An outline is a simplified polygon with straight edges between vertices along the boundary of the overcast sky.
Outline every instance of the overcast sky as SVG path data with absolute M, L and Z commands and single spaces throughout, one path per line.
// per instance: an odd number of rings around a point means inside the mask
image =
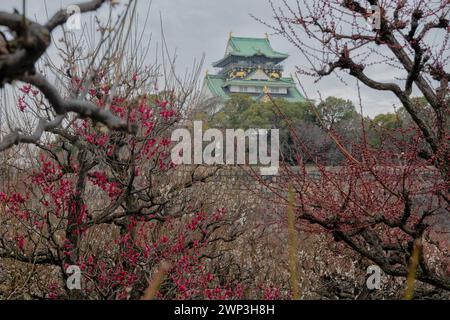
M 209 73 L 215 71 L 211 64 L 223 57 L 229 32 L 232 31 L 234 36 L 264 37 L 265 32 L 271 32 L 266 27 L 250 17 L 250 13 L 267 21 L 273 21 L 271 9 L 266 0 L 153 0 L 150 13 L 151 20 L 144 33 L 148 40 L 153 33 L 152 42 L 158 41 L 160 33 L 160 13 L 163 18 L 164 31 L 171 50 L 177 49 L 178 55 L 178 66 L 191 66 L 194 59 L 199 59 L 205 52 L 206 60 L 203 69 L 209 69 Z M 318 98 L 317 91 L 324 97 L 331 95 L 353 100 L 357 104 L 357 94 L 355 80 L 350 79 L 347 86 L 335 78 L 327 78 L 316 84 L 303 75 L 300 79 L 311 98 Z M 373 116 L 379 113 L 393 111 L 393 104 L 399 103 L 391 93 L 381 93 L 362 86 L 362 96 L 365 115 Z M 28 0 L 27 5 L 27 15 L 34 18 L 43 23 L 46 19 L 45 2 L 50 15 L 57 10 L 75 2 L 72 0 Z M 298 51 L 284 39 L 278 36 L 271 35 L 270 39 L 275 50 L 287 53 L 291 56 L 285 63 L 285 75 L 295 72 L 295 66 L 305 64 Z M 22 0 L 0 1 L 0 11 L 12 11 L 14 7 L 20 10 Z M 140 0 L 138 13 L 142 22 L 150 1 Z M 393 77 L 380 69 L 377 80 L 389 80 Z

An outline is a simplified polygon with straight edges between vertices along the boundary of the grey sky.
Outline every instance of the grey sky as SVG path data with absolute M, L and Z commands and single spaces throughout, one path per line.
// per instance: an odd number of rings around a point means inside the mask
M 160 25 L 159 14 L 162 14 L 165 35 L 171 50 L 177 49 L 178 55 L 178 67 L 190 67 L 194 59 L 199 59 L 205 52 L 206 58 L 204 69 L 214 72 L 211 64 L 223 56 L 229 32 L 233 31 L 233 35 L 240 36 L 263 37 L 265 32 L 271 31 L 248 15 L 251 13 L 267 21 L 272 21 L 270 6 L 266 0 L 153 0 L 150 14 L 151 18 L 146 35 L 149 39 L 153 32 L 153 41 L 159 41 L 160 36 Z M 335 78 L 327 78 L 318 83 L 313 83 L 311 79 L 304 76 L 300 79 L 310 98 L 318 98 L 317 91 L 324 97 L 331 95 L 353 100 L 358 105 L 355 80 L 348 78 L 348 87 Z M 373 116 L 379 113 L 393 110 L 393 104 L 399 104 L 394 96 L 388 93 L 381 93 L 361 86 L 364 111 L 366 115 Z M 42 22 L 46 20 L 46 13 L 44 3 L 46 3 L 50 15 L 59 8 L 78 1 L 71 0 L 28 0 L 27 5 L 28 16 L 35 16 L 38 21 Z M 287 76 L 295 71 L 295 66 L 305 64 L 296 48 L 279 36 L 271 36 L 270 39 L 275 50 L 288 53 L 291 57 L 284 63 Z M 21 0 L 0 1 L 0 10 L 11 11 L 15 7 L 21 9 Z M 150 1 L 139 0 L 139 18 L 143 20 Z M 392 75 L 379 70 L 377 80 L 387 80 L 392 79 Z

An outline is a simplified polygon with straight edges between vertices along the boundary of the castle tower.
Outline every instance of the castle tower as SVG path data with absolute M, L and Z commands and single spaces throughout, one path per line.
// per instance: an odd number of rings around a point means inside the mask
M 290 102 L 296 102 L 305 101 L 305 99 L 300 93 L 292 77 L 283 77 L 283 67 L 280 63 L 289 57 L 285 54 L 273 50 L 267 35 L 265 38 L 255 38 L 233 37 L 230 33 L 224 57 L 212 65 L 216 68 L 221 68 L 217 74 L 206 74 L 203 86 L 203 96 L 212 98 L 214 97 L 226 100 L 234 93 L 246 94 L 258 101 L 267 101 L 267 91 L 272 97 L 285 99 Z

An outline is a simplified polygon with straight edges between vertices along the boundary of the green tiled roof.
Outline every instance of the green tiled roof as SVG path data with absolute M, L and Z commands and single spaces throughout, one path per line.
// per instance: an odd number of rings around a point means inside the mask
M 294 86 L 289 89 L 290 97 L 289 96 L 286 100 L 290 102 L 305 102 L 306 100 L 303 96 L 299 91 L 296 86 Z
M 230 37 L 227 46 L 224 58 L 218 61 L 213 64 L 214 66 L 219 67 L 231 57 L 233 56 L 242 57 L 251 57 L 257 55 L 264 56 L 270 59 L 274 59 L 278 63 L 288 58 L 288 54 L 278 52 L 273 49 L 268 38 L 254 38 L 234 37 Z
M 224 90 L 224 88 L 230 85 L 250 85 L 257 86 L 280 87 L 284 87 L 288 88 L 288 96 L 283 98 L 290 102 L 301 102 L 305 101 L 304 97 L 301 94 L 296 87 L 295 81 L 291 78 L 282 78 L 276 81 L 266 80 L 232 80 L 226 81 L 223 76 L 217 75 L 210 75 L 208 74 L 205 79 L 205 84 L 213 95 L 213 96 L 218 97 L 225 99 L 229 99 L 229 97 Z M 257 99 L 258 95 L 253 98 Z
M 274 51 L 270 44 L 269 39 L 265 38 L 252 38 L 234 37 L 230 37 L 227 48 L 227 55 L 229 54 L 239 56 L 243 56 L 247 57 L 257 55 L 263 55 L 269 58 L 275 58 L 284 59 L 288 57 L 288 55 L 280 52 Z
M 208 74 L 205 78 L 205 84 L 213 95 L 216 97 L 220 97 L 225 99 L 229 99 L 226 93 L 224 92 L 222 87 L 224 83 L 224 79 L 221 77 L 217 75 L 210 75 Z

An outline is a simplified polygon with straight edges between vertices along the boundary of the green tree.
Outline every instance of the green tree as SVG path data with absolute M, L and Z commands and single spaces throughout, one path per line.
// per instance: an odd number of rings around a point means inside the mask
M 227 100 L 224 107 L 218 112 L 213 115 L 212 116 L 209 121 L 210 126 L 214 127 L 223 128 L 237 128 L 242 127 L 242 114 L 255 102 L 248 96 L 240 94 L 236 94 L 231 97 L 231 99 Z
M 354 104 L 350 100 L 346 100 L 332 96 L 328 97 L 317 105 L 317 110 L 321 118 L 320 121 L 317 117 L 316 113 L 311 110 L 308 112 L 307 116 L 310 121 L 314 122 L 318 125 L 322 124 L 327 129 L 334 128 L 342 122 L 342 121 L 354 119 L 358 115 L 355 108 Z

